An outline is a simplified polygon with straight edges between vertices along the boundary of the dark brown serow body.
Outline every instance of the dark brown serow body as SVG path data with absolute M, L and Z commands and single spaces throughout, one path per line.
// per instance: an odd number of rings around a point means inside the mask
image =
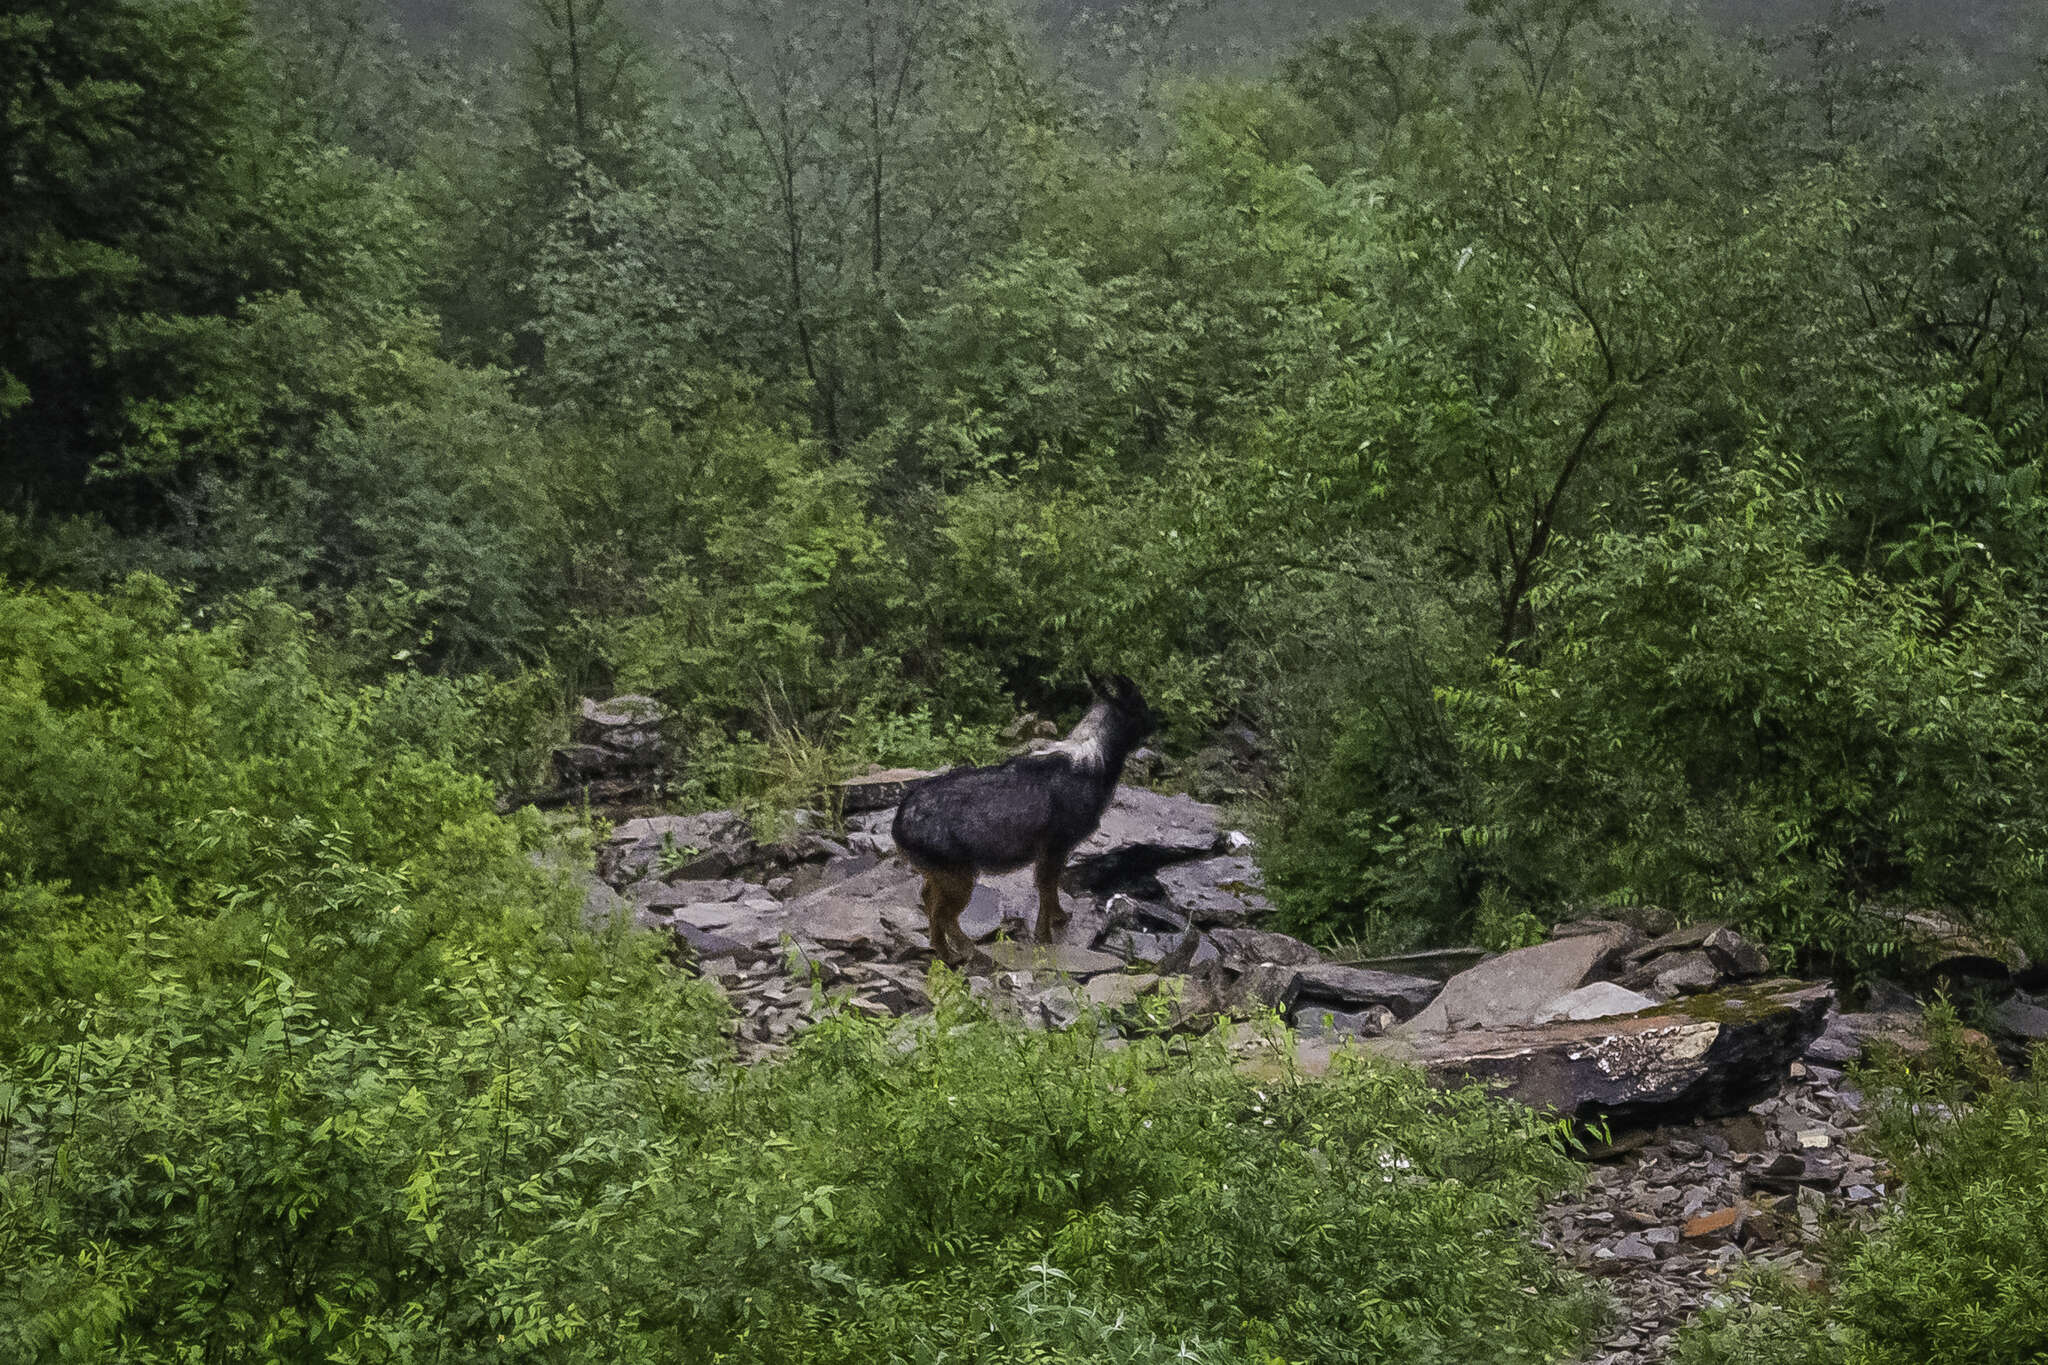
M 1050 943 L 1067 920 L 1058 898 L 1058 881 L 1072 850 L 1094 832 L 1113 795 L 1127 756 L 1154 727 L 1151 714 L 1132 680 L 1120 675 L 1094 685 L 1098 700 L 1063 742 L 990 768 L 961 767 L 916 785 L 900 804 L 892 827 L 896 845 L 925 878 L 922 900 L 934 952 L 948 962 L 963 962 L 974 950 L 958 926 L 978 875 L 1033 867 L 1039 902 L 1036 938 Z

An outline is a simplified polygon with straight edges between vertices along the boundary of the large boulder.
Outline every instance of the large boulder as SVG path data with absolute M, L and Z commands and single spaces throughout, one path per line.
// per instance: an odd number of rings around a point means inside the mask
M 1228 842 L 1215 808 L 1183 795 L 1170 795 L 1120 785 L 1098 828 L 1071 856 L 1063 883 L 1076 890 L 1103 891 L 1147 879 L 1169 865 L 1195 860 L 1223 850 Z
M 1597 933 L 1572 936 L 1501 954 L 1452 977 L 1432 1003 L 1400 1028 L 1406 1034 L 1444 1033 L 1467 1029 L 1511 1027 L 1533 1023 L 1553 1001 L 1587 983 L 1623 942 L 1613 933 Z
M 1406 1027 L 1398 1035 L 1365 1043 L 1373 1052 L 1421 1066 L 1435 1083 L 1448 1086 L 1477 1082 L 1498 1086 L 1509 1098 L 1584 1120 L 1605 1119 L 1624 1124 L 1673 1122 L 1695 1116 L 1737 1113 L 1780 1082 L 1789 1066 L 1821 1032 L 1834 996 L 1829 986 L 1775 980 L 1616 1017 L 1458 1032 L 1417 1033 Z

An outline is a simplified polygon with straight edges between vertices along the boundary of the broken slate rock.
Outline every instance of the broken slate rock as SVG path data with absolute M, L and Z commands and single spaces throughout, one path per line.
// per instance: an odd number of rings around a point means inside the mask
M 1409 1035 L 1450 1032 L 1462 1029 L 1507 1027 L 1532 1023 L 1551 1002 L 1584 984 L 1620 941 L 1610 934 L 1594 934 L 1555 940 L 1501 954 L 1452 977 L 1432 1003 L 1400 1028 Z
M 1211 931 L 1208 936 L 1215 945 L 1227 970 L 1241 973 L 1260 963 L 1296 965 L 1322 961 L 1320 954 L 1309 945 L 1281 933 L 1248 929 L 1219 928 Z
M 1662 1123 L 1692 1116 L 1734 1114 L 1780 1083 L 1791 1063 L 1819 1033 L 1834 995 L 1826 985 L 1773 981 L 1690 999 L 1618 1018 L 1493 1028 L 1483 1032 L 1417 1033 L 1405 1025 L 1398 1036 L 1366 1041 L 1369 1049 L 1422 1066 L 1435 1084 L 1450 1086 L 1474 1082 L 1497 1085 L 1512 1099 L 1587 1121 L 1604 1116 L 1618 1124 Z
M 707 879 L 724 878 L 748 865 L 756 847 L 746 818 L 733 809 L 688 815 L 646 817 L 621 823 L 597 855 L 598 872 L 615 887 L 649 876 Z
M 1171 795 L 1120 785 L 1096 832 L 1083 842 L 1070 859 L 1062 883 L 1076 889 L 1103 891 L 1148 878 L 1169 865 L 1203 858 L 1222 849 L 1225 839 L 1216 808 L 1183 795 Z
M 773 900 L 764 887 L 735 879 L 685 879 L 669 882 L 645 879 L 630 885 L 629 894 L 635 906 L 652 911 L 667 911 L 683 905 L 735 902 L 745 899 Z
M 1703 950 L 1690 950 L 1654 958 L 1645 964 L 1639 971 L 1653 973 L 1652 984 L 1659 995 L 1667 999 L 1675 995 L 1695 994 L 1714 989 L 1723 983 L 1723 974 L 1715 959 Z
M 1223 855 L 1165 867 L 1155 875 L 1168 905 L 1199 927 L 1241 927 L 1271 912 L 1271 906 L 1262 893 L 1263 882 L 1255 864 L 1248 857 Z
M 920 902 L 922 879 L 914 870 L 892 861 L 785 903 L 780 909 L 791 934 L 800 940 L 902 959 L 929 953 L 929 931 Z

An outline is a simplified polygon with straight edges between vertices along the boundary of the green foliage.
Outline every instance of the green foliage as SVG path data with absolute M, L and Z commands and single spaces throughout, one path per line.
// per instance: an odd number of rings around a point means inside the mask
M 1251 1079 L 1223 1036 L 1106 1049 L 1092 1026 L 1036 1035 L 984 1018 L 959 980 L 937 974 L 938 1013 L 906 1029 L 847 1013 L 827 1018 L 783 1064 L 731 1068 L 710 992 L 671 970 L 653 937 L 584 922 L 581 888 L 529 855 L 538 829 L 489 814 L 483 785 L 449 764 L 469 716 L 431 679 L 352 689 L 313 670 L 304 622 L 270 603 L 206 632 L 178 626 L 176 595 L 140 578 L 110 601 L 55 590 L 2 595 L 7 731 L 18 738 L 0 829 L 0 1353 L 9 1359 L 254 1360 L 929 1360 L 1021 1352 L 1048 1359 L 1551 1359 L 1575 1342 L 1593 1310 L 1527 1235 L 1535 1202 L 1572 1174 L 1551 1127 L 1477 1092 L 1442 1097 L 1409 1072 L 1353 1065 L 1322 1081 Z
M 1681 1338 L 1677 1359 L 1689 1365 L 1717 1362 L 1854 1362 L 1858 1365 L 1982 1362 L 1995 1365 L 2039 1360 L 2048 1331 L 2048 1208 L 2040 1196 L 2048 1177 L 2048 1089 L 2038 1052 L 2032 1079 L 2016 1079 L 1962 1042 L 1952 1014 L 1936 1029 L 1936 1054 L 1914 1070 L 1893 1066 L 1874 1078 L 1876 1144 L 1892 1169 L 1901 1194 L 1874 1233 L 1838 1248 L 1825 1294 L 1768 1284 L 1754 1308 L 1713 1314 Z
M 1682 492 L 1666 522 L 1642 532 L 1604 532 L 1539 597 L 1553 624 L 1541 663 L 1503 666 L 1495 686 L 1453 693 L 1464 751 L 1487 794 L 1485 816 L 1465 833 L 1522 889 L 1663 903 L 1688 916 L 1734 914 L 1771 942 L 1811 959 L 1865 966 L 1895 945 L 1857 911 L 1880 900 L 1959 907 L 1996 927 L 2034 937 L 2044 919 L 2037 888 L 2048 840 L 2048 817 L 2025 778 L 2041 761 L 2031 619 L 2000 594 L 1994 568 L 1958 580 L 1949 602 L 1918 586 L 1900 587 L 1809 557 L 1810 530 L 1823 521 L 1785 473 L 1739 477 L 1699 498 Z

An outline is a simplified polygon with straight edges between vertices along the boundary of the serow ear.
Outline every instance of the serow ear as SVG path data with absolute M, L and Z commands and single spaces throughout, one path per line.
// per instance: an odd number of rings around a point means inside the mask
M 1099 698 L 1107 699 L 1111 695 L 1102 676 L 1091 671 L 1084 675 L 1092 694 Z

